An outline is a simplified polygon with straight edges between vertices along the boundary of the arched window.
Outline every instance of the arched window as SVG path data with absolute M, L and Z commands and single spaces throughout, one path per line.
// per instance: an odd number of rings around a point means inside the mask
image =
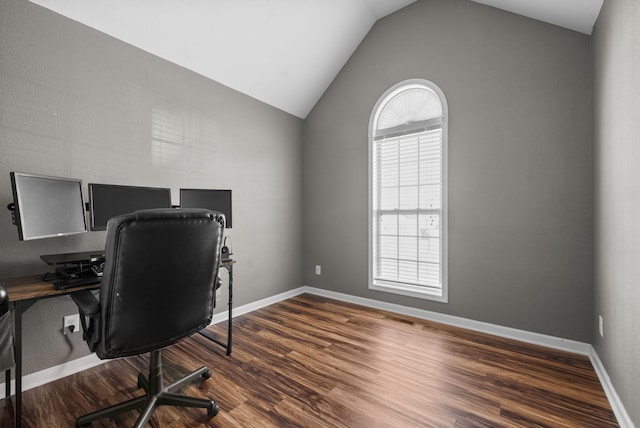
M 397 84 L 381 96 L 372 112 L 370 123 L 370 160 L 369 288 L 377 290 L 447 302 L 447 104 L 443 92 L 432 82 L 421 79 L 412 79 Z

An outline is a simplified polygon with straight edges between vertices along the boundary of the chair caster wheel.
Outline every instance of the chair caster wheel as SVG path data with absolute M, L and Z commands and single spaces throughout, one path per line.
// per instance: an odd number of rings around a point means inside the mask
M 211 400 L 210 405 L 207 409 L 209 419 L 215 416 L 219 413 L 220 409 L 219 405 L 213 401 L 212 402 Z
M 201 375 L 203 380 L 209 379 L 212 375 L 212 371 L 209 369 L 208 369 Z

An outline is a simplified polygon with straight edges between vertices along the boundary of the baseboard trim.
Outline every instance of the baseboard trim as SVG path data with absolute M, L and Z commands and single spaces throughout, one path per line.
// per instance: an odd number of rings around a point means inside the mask
M 22 390 L 25 391 L 65 377 L 91 368 L 104 363 L 109 360 L 100 360 L 94 353 L 86 356 L 55 366 L 23 376 Z M 5 381 L 0 386 L 0 397 L 5 399 Z M 11 390 L 15 392 L 15 380 L 11 379 Z
M 235 308 L 232 313 L 232 317 L 240 316 L 304 293 L 312 294 L 337 300 L 400 314 L 453 326 L 521 341 L 533 344 L 587 356 L 589 357 L 621 428 L 635 428 L 606 371 L 593 346 L 587 343 L 550 336 L 449 315 L 375 300 L 307 286 L 303 286 Z M 28 390 L 102 364 L 107 360 L 100 360 L 94 353 L 56 366 L 27 375 L 23 377 L 23 391 Z M 226 321 L 228 317 L 228 311 L 223 311 L 213 316 L 211 324 L 215 324 Z M 5 387 L 3 382 L 0 386 L 0 398 L 4 398 Z M 13 379 L 12 389 L 16 388 Z
M 306 287 L 305 291 L 309 293 L 374 308 L 453 326 L 512 339 L 587 356 L 590 352 L 591 346 L 586 343 L 555 337 L 497 325 L 450 315 L 374 300 L 311 287 Z
M 627 412 L 621 400 L 612 384 L 609 376 L 605 369 L 603 364 L 593 346 L 590 346 L 590 352 L 589 357 L 602 385 L 608 400 L 616 417 L 618 422 L 622 428 L 635 428 L 635 426 Z
M 232 316 L 233 318 L 252 312 L 256 310 L 276 303 L 301 294 L 305 292 L 305 287 L 300 287 L 295 289 L 291 290 L 247 304 L 241 306 L 233 309 Z M 211 325 L 226 321 L 228 320 L 228 310 L 213 315 Z

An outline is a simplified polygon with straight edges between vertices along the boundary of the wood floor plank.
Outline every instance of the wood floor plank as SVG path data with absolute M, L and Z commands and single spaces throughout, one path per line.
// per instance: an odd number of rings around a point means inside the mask
M 192 427 L 529 427 L 617 427 L 616 420 L 588 357 L 564 352 L 311 295 L 304 294 L 234 319 L 234 350 L 231 356 L 224 355 L 224 350 L 197 334 L 163 351 L 166 384 L 205 364 L 214 371 L 211 378 L 184 388 L 183 393 L 215 399 L 222 409 L 215 418 L 208 419 L 204 410 L 161 407 L 151 419 L 150 426 L 167 428 Z M 77 416 L 141 395 L 136 386 L 137 373 L 147 368 L 148 356 L 116 360 L 24 392 L 24 427 L 72 427 Z M 119 417 L 94 423 L 94 427 L 130 427 L 137 417 L 136 411 Z M 224 323 L 208 328 L 224 339 L 227 327 Z M 0 409 L 0 424 L 8 420 L 8 410 Z

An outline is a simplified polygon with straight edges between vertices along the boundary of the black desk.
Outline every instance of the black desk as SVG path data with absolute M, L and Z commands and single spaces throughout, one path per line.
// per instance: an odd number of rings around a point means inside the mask
M 65 290 L 54 290 L 52 282 L 42 281 L 42 274 L 38 274 L 1 280 L 0 283 L 8 293 L 9 300 L 14 309 L 15 353 L 15 396 L 13 403 L 14 426 L 17 428 L 22 426 L 22 314 L 38 300 L 66 295 L 83 290 L 93 290 L 99 288 L 99 283 Z M 229 278 L 228 319 L 228 333 L 227 342 L 225 343 L 212 336 L 210 332 L 204 330 L 199 333 L 205 337 L 226 348 L 226 354 L 230 356 L 232 348 L 232 300 L 233 268 L 234 260 L 225 260 L 219 264 L 228 271 Z M 11 397 L 11 369 L 5 371 L 5 401 Z

